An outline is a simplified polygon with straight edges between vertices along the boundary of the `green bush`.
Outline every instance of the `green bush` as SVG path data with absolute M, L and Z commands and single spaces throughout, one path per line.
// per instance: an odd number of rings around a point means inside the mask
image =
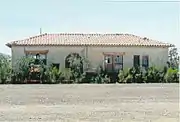
M 64 84 L 79 83 L 88 83 L 105 84 L 114 83 L 118 80 L 118 83 L 179 83 L 179 79 L 178 70 L 175 66 L 171 67 L 171 65 L 166 66 L 162 69 L 160 69 L 155 66 L 150 67 L 143 70 L 142 69 L 144 68 L 140 67 L 134 67 L 130 68 L 127 70 L 120 70 L 118 74 L 116 72 L 108 73 L 104 70 L 102 66 L 98 66 L 96 71 L 94 72 L 83 72 L 82 69 L 82 63 L 84 59 L 79 57 L 77 62 L 76 58 L 76 56 L 69 58 L 70 64 L 70 68 L 66 68 L 61 71 L 51 66 L 45 66 L 42 61 L 39 61 L 38 66 L 38 69 L 41 71 L 37 74 L 42 84 L 55 84 L 60 83 Z M 23 57 L 17 61 L 13 67 L 13 71 L 11 68 L 11 64 L 10 59 L 0 54 L 0 83 L 3 84 L 9 83 L 18 84 L 22 84 L 27 83 L 27 80 L 31 79 L 33 75 L 30 71 L 30 69 L 38 65 L 35 65 L 34 66 L 35 59 L 31 58 Z
M 45 70 L 42 80 L 43 78 L 42 83 L 45 84 L 56 84 L 61 82 L 62 78 L 62 72 L 56 68 L 54 67 L 49 67 L 51 68 L 46 68 L 46 72 Z
M 143 71 L 142 71 L 140 67 L 138 67 L 134 68 L 134 67 L 129 69 L 127 73 L 123 71 L 119 71 L 118 78 L 119 83 L 179 83 L 179 81 L 178 70 L 176 69 L 164 67 L 164 69 L 163 70 L 159 70 L 154 66 L 147 68 L 144 73 Z
M 168 83 L 178 83 L 179 82 L 178 69 L 168 68 L 167 72 L 166 73 L 164 79 L 165 77 L 165 82 Z
M 2 54 L 0 52 L 0 84 L 3 84 L 10 83 L 11 73 L 11 66 L 10 57 Z

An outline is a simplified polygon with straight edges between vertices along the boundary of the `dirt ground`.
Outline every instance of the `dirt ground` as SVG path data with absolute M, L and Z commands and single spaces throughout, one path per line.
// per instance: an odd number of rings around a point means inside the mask
M 81 85 L 75 84 L 77 85 L 0 85 L 0 121 L 7 122 L 25 122 L 29 121 L 34 122 L 96 122 L 178 122 L 179 114 L 179 84 L 129 84 L 125 85 L 119 84 L 103 85 L 99 85 L 87 84 Z

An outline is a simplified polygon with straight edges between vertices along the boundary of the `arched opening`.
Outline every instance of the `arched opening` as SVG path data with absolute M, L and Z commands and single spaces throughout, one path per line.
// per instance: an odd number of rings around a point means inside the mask
M 77 53 L 70 53 L 65 59 L 65 68 L 70 68 L 74 70 L 74 69 L 79 68 L 80 68 L 80 71 L 83 72 L 83 61 L 81 56 Z

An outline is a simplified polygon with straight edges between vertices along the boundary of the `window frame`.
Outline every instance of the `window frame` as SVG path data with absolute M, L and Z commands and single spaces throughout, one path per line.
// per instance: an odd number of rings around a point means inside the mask
M 142 67 L 148 68 L 149 66 L 149 55 L 143 55 L 142 58 Z M 147 60 L 144 60 L 145 59 Z
M 123 55 L 116 55 L 114 58 L 114 63 L 117 64 L 123 64 Z M 119 59 L 119 60 L 116 59 L 120 58 Z
M 59 70 L 60 70 L 60 63 L 52 63 L 52 67 L 54 68 L 54 67 Z
M 32 58 L 37 59 L 37 56 L 39 56 L 39 59 L 43 61 L 44 65 L 47 65 L 47 54 L 41 54 L 37 53 L 38 54 L 30 53 L 26 53 L 26 57 L 28 58 L 28 57 Z M 42 56 L 43 55 L 43 58 L 41 58 Z
M 112 64 L 113 63 L 112 56 L 113 55 L 105 55 L 105 63 L 108 64 Z M 108 62 L 109 59 L 110 62 Z
M 133 67 L 136 67 L 136 65 L 139 67 L 141 66 L 141 58 L 140 60 L 141 56 L 137 54 L 136 54 L 134 55 L 133 56 Z M 137 60 L 139 60 L 138 64 L 136 64 L 135 63 L 135 59 L 136 55 L 139 59 Z M 136 63 L 137 63 L 137 62 L 136 61 Z
M 117 64 L 121 66 L 121 69 L 119 70 L 123 70 L 124 63 L 123 59 L 124 61 L 124 56 L 122 55 L 115 55 L 114 58 L 114 66 L 116 66 Z M 117 58 L 119 58 L 118 62 L 117 59 Z M 114 68 L 115 68 L 116 67 L 114 67 Z

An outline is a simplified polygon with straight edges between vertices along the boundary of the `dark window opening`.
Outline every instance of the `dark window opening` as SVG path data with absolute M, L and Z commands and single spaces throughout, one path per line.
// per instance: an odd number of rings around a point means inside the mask
M 65 59 L 65 68 L 70 68 L 70 63 L 68 59 Z
M 140 55 L 134 55 L 133 62 L 133 66 L 135 67 L 139 67 L 140 65 Z
M 53 62 L 52 67 L 58 69 L 59 71 L 60 65 L 59 63 L 54 63 Z

